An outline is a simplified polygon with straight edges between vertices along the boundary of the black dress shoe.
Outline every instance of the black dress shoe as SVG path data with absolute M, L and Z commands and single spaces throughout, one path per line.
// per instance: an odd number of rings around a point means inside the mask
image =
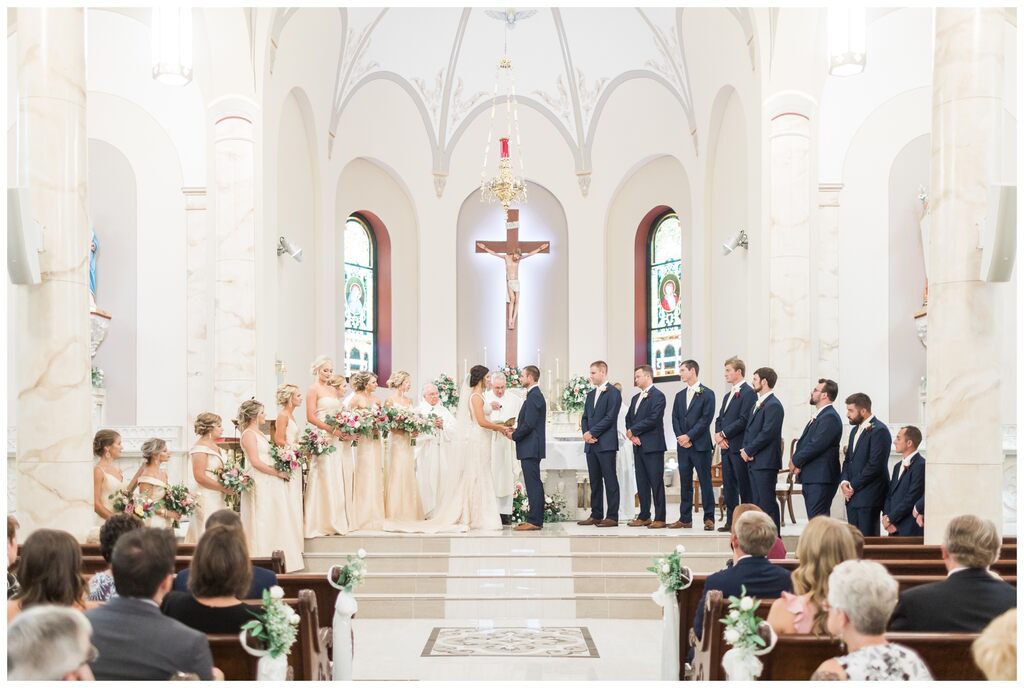
M 502 525 L 511 525 L 511 515 L 507 514 L 500 514 L 500 517 Z
M 731 524 L 727 524 L 723 526 L 718 528 L 716 532 L 723 532 L 723 533 L 732 531 L 731 530 Z

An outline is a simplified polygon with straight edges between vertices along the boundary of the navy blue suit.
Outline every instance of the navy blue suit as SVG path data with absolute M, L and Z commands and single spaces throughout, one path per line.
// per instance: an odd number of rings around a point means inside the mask
M 652 384 L 647 390 L 647 396 L 641 400 L 641 393 L 636 394 L 632 399 L 625 420 L 626 429 L 641 441 L 640 446 L 633 446 L 635 471 L 640 502 L 639 520 L 651 520 L 651 503 L 653 497 L 654 509 L 654 520 L 664 522 L 666 515 L 664 473 L 664 456 L 666 449 L 663 424 L 666 401 L 665 395 Z
M 606 518 L 618 521 L 619 499 L 619 487 L 616 470 L 616 458 L 618 447 L 617 420 L 622 401 L 621 394 L 614 386 L 606 383 L 595 404 L 594 400 L 597 390 L 591 390 L 586 397 L 581 424 L 582 433 L 590 432 L 597 442 L 593 444 L 584 443 L 591 488 L 591 518 L 597 521 Z M 604 508 L 604 496 L 606 489 L 608 494 L 607 517 Z
M 726 526 L 732 526 L 733 509 L 741 502 L 748 503 L 752 501 L 750 483 L 749 468 L 740 455 L 746 429 L 757 395 L 747 382 L 742 382 L 738 392 L 732 393 L 731 389 L 724 397 L 721 409 L 715 421 L 715 432 L 722 432 L 730 446 L 721 452 L 723 475 L 723 490 L 726 506 Z
M 715 521 L 714 512 L 715 503 L 711 477 L 711 462 L 712 446 L 710 428 L 715 408 L 715 393 L 703 385 L 699 385 L 700 392 L 694 395 L 687 409 L 687 395 L 691 393 L 688 387 L 677 393 L 674 400 L 672 415 L 672 424 L 675 438 L 686 434 L 691 439 L 691 447 L 685 448 L 677 445 L 678 464 L 681 488 L 680 509 L 680 521 L 687 523 L 692 522 L 693 502 L 692 493 L 693 473 L 696 469 L 700 487 L 705 520 Z
M 261 567 L 252 566 L 252 576 L 251 585 L 249 591 L 246 595 L 245 599 L 262 599 L 262 592 L 278 584 L 277 576 L 272 570 Z M 182 592 L 189 593 L 188 583 L 189 579 L 189 568 L 185 568 L 178 572 L 173 582 L 172 590 Z
M 784 408 L 775 394 L 769 394 L 763 401 L 760 408 L 754 407 L 745 434 L 743 448 L 748 456 L 753 457 L 749 464 L 752 498 L 752 502 L 760 508 L 774 520 L 777 529 L 781 530 L 779 508 L 776 499 L 776 488 L 778 473 L 782 466 L 781 443 L 782 428 L 784 419 Z
M 529 506 L 528 523 L 543 527 L 544 490 L 540 475 L 540 461 L 545 457 L 546 441 L 546 402 L 538 386 L 534 385 L 528 392 L 518 415 L 516 428 L 512 434 L 512 439 L 516 445 L 516 454 L 521 464 Z
M 830 404 L 821 409 L 805 428 L 798 441 L 792 457 L 792 465 L 801 470 L 797 480 L 802 484 L 802 492 L 809 521 L 817 515 L 830 515 L 831 504 L 838 488 L 840 472 L 839 451 L 843 425 L 840 416 Z
M 765 557 L 748 556 L 742 559 L 734 565 L 710 575 L 706 578 L 705 591 L 697 607 L 693 628 L 698 638 L 702 637 L 702 625 L 704 616 L 705 598 L 708 590 L 720 590 L 725 598 L 741 595 L 741 587 L 745 587 L 746 594 L 760 599 L 780 597 L 783 591 L 792 592 L 791 574 L 788 570 L 773 564 Z
M 907 469 L 900 476 L 901 462 L 894 466 L 882 512 L 897 529 L 894 535 L 901 536 L 923 536 L 923 528 L 917 525 L 913 512 L 914 504 L 923 499 L 925 487 L 925 457 L 915 452 Z
M 866 536 L 880 536 L 880 516 L 888 490 L 889 479 L 887 468 L 892 440 L 888 427 L 873 416 L 856 445 L 854 451 L 850 453 L 859 426 L 852 427 L 850 434 L 846 459 L 843 463 L 840 480 L 849 482 L 854 491 L 853 497 L 847 501 L 848 522 L 854 525 Z

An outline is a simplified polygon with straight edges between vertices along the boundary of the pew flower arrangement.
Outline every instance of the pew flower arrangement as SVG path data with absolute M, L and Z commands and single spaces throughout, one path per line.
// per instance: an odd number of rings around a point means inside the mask
M 358 605 L 352 590 L 363 582 L 366 572 L 366 551 L 360 547 L 355 556 L 347 555 L 347 564 L 332 566 L 327 573 L 327 579 L 330 585 L 339 591 L 335 600 L 335 608 L 332 624 L 332 631 L 334 647 L 332 667 L 333 680 L 352 681 L 354 637 L 351 621 L 353 616 L 358 610 Z
M 681 557 L 686 551 L 682 544 L 677 544 L 671 552 L 655 559 L 647 570 L 658 576 L 659 587 L 652 595 L 653 601 L 663 608 L 662 631 L 662 651 L 660 676 L 661 680 L 677 680 L 679 663 L 679 630 L 680 624 L 677 591 L 691 586 L 693 576 L 692 571 L 681 563 Z
M 460 395 L 453 379 L 442 372 L 432 383 L 437 387 L 441 404 L 450 411 L 455 411 L 458 406 Z
M 674 550 L 668 554 L 656 559 L 647 570 L 658 575 L 660 586 L 665 592 L 674 593 L 679 590 L 689 587 L 692 578 L 692 574 L 689 568 L 682 565 L 680 556 L 685 553 L 685 547 L 681 544 L 677 544 Z
M 196 495 L 184 484 L 175 484 L 168 487 L 162 500 L 164 508 L 177 513 L 181 516 L 191 516 L 196 510 L 198 503 Z M 175 520 L 172 525 L 176 528 L 179 527 L 179 520 Z
M 571 378 L 563 389 L 561 397 L 562 406 L 566 412 L 580 412 L 584 410 L 585 401 L 587 395 L 593 387 L 588 378 L 581 376 L 576 376 Z
M 252 476 L 244 470 L 238 458 L 234 453 L 230 453 L 226 459 L 223 466 L 215 471 L 215 475 L 219 484 L 230 492 L 225 495 L 225 503 L 228 508 L 234 508 L 240 504 L 241 495 L 252 488 L 254 484 Z
M 257 671 L 257 680 L 284 680 L 287 675 L 287 657 L 297 638 L 297 627 L 300 621 L 299 615 L 283 601 L 285 591 L 279 586 L 273 586 L 263 592 L 263 607 L 261 611 L 249 611 L 255 618 L 241 627 L 240 640 L 245 651 L 260 658 Z M 249 646 L 247 640 L 249 634 L 265 644 L 266 650 L 258 650 Z
M 301 456 L 305 457 L 306 464 L 311 466 L 313 459 L 336 451 L 336 445 L 331 442 L 331 436 L 323 430 L 314 426 L 307 426 L 300 440 L 298 450 Z
M 364 549 L 360 548 L 355 555 L 347 555 L 347 564 L 334 567 L 336 572 L 334 580 L 335 585 L 347 593 L 351 593 L 353 588 L 363 583 L 366 572 L 366 565 L 365 561 L 366 553 Z
M 719 620 L 724 625 L 723 639 L 732 646 L 723 657 L 722 664 L 729 680 L 756 680 L 760 675 L 764 667 L 758 657 L 771 651 L 777 638 L 770 626 L 755 614 L 761 604 L 760 600 L 746 595 L 745 586 L 741 586 L 741 596 L 729 596 L 729 611 L 726 618 Z

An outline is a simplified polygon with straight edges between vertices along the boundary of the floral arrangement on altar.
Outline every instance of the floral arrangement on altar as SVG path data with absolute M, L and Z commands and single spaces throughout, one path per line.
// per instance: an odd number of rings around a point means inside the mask
M 288 655 L 297 637 L 297 627 L 301 618 L 290 606 L 283 602 L 284 592 L 281 587 L 276 585 L 263 591 L 263 608 L 261 612 L 249 611 L 255 618 L 242 626 L 240 630 L 250 632 L 252 636 L 266 644 L 269 656 L 275 658 Z
M 685 551 L 685 547 L 679 543 L 672 552 L 656 559 L 647 571 L 654 573 L 658 576 L 660 585 L 664 591 L 672 593 L 689 586 L 692 579 L 692 574 L 688 568 L 682 565 L 681 556 Z
M 299 442 L 298 449 L 300 455 L 304 457 L 307 465 L 311 464 L 314 458 L 334 452 L 337 447 L 331 440 L 332 438 L 328 433 L 321 429 L 314 426 L 307 426 Z
M 423 415 L 402 407 L 392 406 L 385 409 L 388 420 L 389 431 L 407 432 L 410 436 L 410 445 L 415 447 L 417 435 L 422 434 L 432 434 L 434 430 L 434 422 L 436 418 L 435 414 Z
M 290 477 L 296 470 L 300 471 L 303 467 L 303 463 L 297 446 L 293 445 L 283 446 L 279 446 L 275 444 L 270 444 L 270 454 L 273 461 L 273 468 L 277 471 L 288 473 Z
M 161 500 L 155 500 L 140 493 L 134 493 L 130 494 L 122 489 L 108 496 L 112 499 L 112 508 L 115 513 L 125 513 L 134 515 L 143 520 L 147 520 L 153 516 L 162 503 Z
M 452 378 L 442 372 L 432 383 L 437 387 L 442 405 L 449 410 L 454 412 L 457 408 L 459 403 L 459 392 Z
M 91 384 L 93 388 L 103 388 L 104 371 L 100 368 L 96 366 L 91 366 Z
M 219 484 L 231 493 L 225 495 L 225 503 L 228 508 L 234 508 L 239 505 L 241 496 L 245 492 L 253 488 L 254 482 L 252 476 L 244 470 L 237 456 L 230 452 L 222 467 L 214 472 Z
M 581 376 L 576 376 L 571 378 L 563 389 L 561 397 L 561 402 L 565 411 L 572 412 L 578 412 L 583 411 L 587 394 L 593 387 L 588 378 Z
M 514 487 L 513 502 L 513 509 L 511 517 L 512 522 L 518 524 L 526 521 L 528 513 L 528 500 L 522 483 L 517 482 Z
M 569 519 L 567 503 L 565 497 L 559 493 L 552 495 L 545 495 L 545 503 L 543 511 L 543 521 L 547 523 L 563 521 Z M 521 523 L 526 521 L 529 511 L 529 501 L 523 484 L 517 482 L 514 488 L 513 499 L 513 510 L 511 518 L 513 523 Z
M 347 555 L 347 564 L 333 567 L 335 572 L 334 581 L 338 587 L 342 588 L 346 592 L 351 593 L 353 588 L 362 584 L 367 570 L 365 561 L 366 553 L 364 549 L 360 548 L 355 555 Z
M 494 372 L 504 375 L 508 388 L 522 388 L 524 385 L 522 379 L 522 372 L 519 368 L 512 366 L 505 365 L 500 367 Z
M 164 508 L 175 512 L 182 516 L 191 516 L 195 511 L 198 505 L 196 495 L 188 489 L 187 485 L 183 484 L 175 484 L 168 487 L 162 500 Z M 173 524 L 175 528 L 179 527 L 179 521 L 175 520 Z
M 753 680 L 760 676 L 763 666 L 757 657 L 771 651 L 777 638 L 765 620 L 758 618 L 756 612 L 762 601 L 746 595 L 745 586 L 741 586 L 741 596 L 729 596 L 729 611 L 726 617 L 720 621 L 725 627 L 723 639 L 732 646 L 724 655 L 722 663 L 729 680 Z

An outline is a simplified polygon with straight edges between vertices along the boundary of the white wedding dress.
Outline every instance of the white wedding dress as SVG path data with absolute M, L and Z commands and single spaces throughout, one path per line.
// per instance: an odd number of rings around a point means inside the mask
M 481 427 L 473 417 L 469 403 L 471 396 L 483 396 L 476 392 L 471 393 L 468 387 L 464 385 L 456 418 L 455 437 L 446 474 L 442 478 L 449 486 L 431 518 L 424 521 L 385 521 L 383 530 L 394 532 L 421 533 L 464 532 L 468 530 L 501 530 L 502 526 L 490 469 L 491 431 Z

